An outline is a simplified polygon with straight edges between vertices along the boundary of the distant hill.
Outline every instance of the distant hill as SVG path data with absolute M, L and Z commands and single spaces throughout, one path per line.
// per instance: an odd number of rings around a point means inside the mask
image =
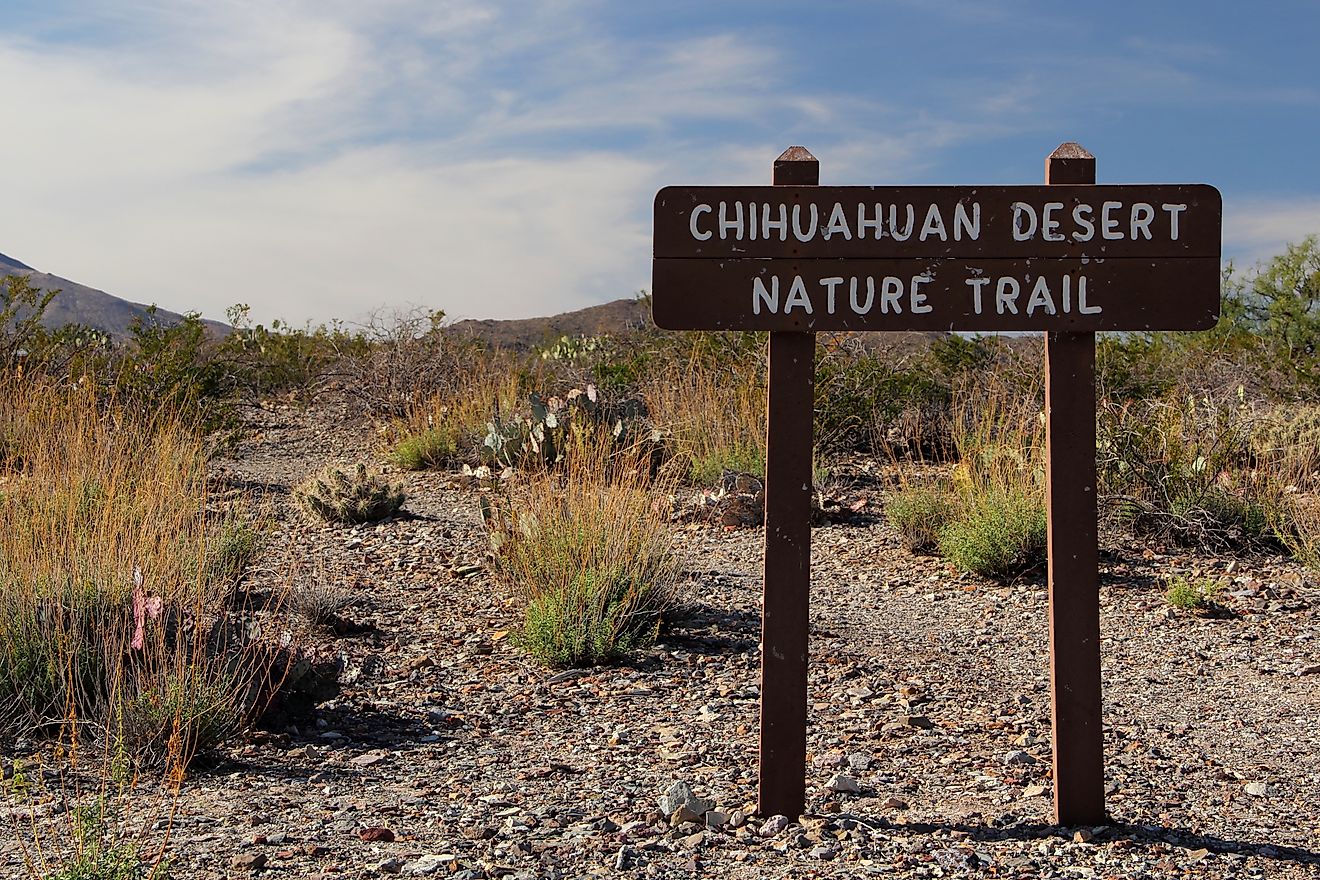
M 509 320 L 464 320 L 451 325 L 452 329 L 506 350 L 526 351 L 555 342 L 562 337 L 616 335 L 641 328 L 654 327 L 648 301 L 637 299 L 620 299 L 608 303 L 552 316 Z M 899 356 L 916 354 L 925 351 L 933 341 L 950 334 L 941 331 L 911 332 L 880 331 L 854 334 L 835 334 L 835 336 L 856 336 L 864 348 L 884 350 Z
M 54 328 L 72 323 L 80 324 L 102 330 L 117 339 L 127 338 L 133 319 L 147 316 L 148 306 L 128 301 L 100 290 L 89 287 L 59 276 L 39 271 L 13 258 L 0 253 L 0 276 L 25 275 L 29 277 L 34 287 L 43 290 L 60 290 L 44 314 L 43 322 L 47 327 Z M 177 323 L 182 320 L 182 315 L 158 307 L 155 318 L 162 323 Z M 228 333 L 230 328 L 221 322 L 204 320 L 205 324 L 218 334 Z
M 609 334 L 619 334 L 651 325 L 650 308 L 648 302 L 637 299 L 620 299 L 611 302 L 553 316 L 505 320 L 464 320 L 451 325 L 452 329 L 506 350 L 525 351 L 553 342 L 564 336 L 597 336 Z

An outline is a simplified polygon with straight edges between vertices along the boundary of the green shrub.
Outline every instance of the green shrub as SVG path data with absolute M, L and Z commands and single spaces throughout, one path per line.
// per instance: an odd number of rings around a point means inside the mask
M 947 488 L 929 487 L 904 488 L 889 497 L 885 505 L 885 515 L 898 532 L 905 548 L 914 553 L 925 553 L 938 548 L 940 534 L 955 512 L 955 498 Z
M 303 483 L 294 493 L 295 501 L 310 516 L 333 524 L 361 524 L 379 521 L 395 514 L 403 504 L 406 497 L 401 484 L 392 484 L 369 472 L 362 463 L 351 474 L 337 468 L 330 467 Z
M 670 545 L 665 487 L 652 483 L 650 463 L 645 457 L 611 452 L 606 444 L 596 443 L 573 452 L 564 471 L 545 471 L 531 478 L 521 490 L 485 507 L 486 521 L 496 555 L 498 577 L 524 602 L 524 617 L 516 642 L 544 663 L 556 667 L 594 665 L 620 659 L 650 644 L 656 637 L 662 617 L 675 600 L 678 564 Z
M 1010 577 L 1040 565 L 1045 560 L 1047 523 L 1043 500 L 1036 491 L 1001 488 L 987 488 L 964 496 L 955 517 L 941 530 L 938 543 L 941 554 L 959 569 L 992 578 Z
M 444 467 L 454 464 L 459 458 L 459 444 L 453 431 L 442 428 L 431 428 L 420 433 L 407 436 L 398 442 L 390 453 L 390 460 L 402 470 L 415 471 Z
M 909 413 L 922 413 L 932 425 L 936 416 L 948 412 L 950 387 L 947 381 L 935 375 L 923 360 L 912 361 L 865 348 L 860 337 L 847 337 L 823 342 L 817 349 L 815 388 L 815 430 L 818 446 L 823 449 L 878 451 L 889 447 L 891 430 Z M 903 442 L 932 445 L 921 438 L 902 437 Z
M 1223 588 L 1221 583 L 1208 578 L 1192 578 L 1176 576 L 1166 581 L 1165 599 L 1173 607 L 1184 610 L 1204 611 L 1214 606 Z

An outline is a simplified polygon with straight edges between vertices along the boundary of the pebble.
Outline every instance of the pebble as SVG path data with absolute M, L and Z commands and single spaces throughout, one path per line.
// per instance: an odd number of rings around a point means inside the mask
M 791 821 L 785 815 L 773 815 L 764 822 L 759 831 L 760 838 L 771 838 L 776 836 L 781 833 L 791 825 Z
M 862 789 L 858 781 L 851 777 L 843 774 L 836 774 L 831 778 L 827 784 L 827 788 L 831 791 L 837 793 L 860 793 Z

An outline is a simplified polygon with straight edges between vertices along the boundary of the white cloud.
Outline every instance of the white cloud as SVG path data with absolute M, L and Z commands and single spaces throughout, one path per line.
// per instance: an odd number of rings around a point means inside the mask
M 82 0 L 83 29 L 99 34 L 93 43 L 60 41 L 51 28 L 0 36 L 0 71 L 11 127 L 0 143 L 7 211 L 0 212 L 0 252 L 121 296 L 219 317 L 232 302 L 249 302 L 256 320 L 357 319 L 378 305 L 422 304 L 461 317 L 510 317 L 551 313 L 627 295 L 649 283 L 649 208 L 654 191 L 665 183 L 763 183 L 779 150 L 802 140 L 821 157 L 825 182 L 898 182 L 928 171 L 949 146 L 1006 132 L 1028 112 L 1023 83 L 978 83 L 961 91 L 957 120 L 864 97 L 787 88 L 793 65 L 774 44 L 736 31 L 620 39 L 605 29 L 592 2 L 478 2 L 474 0 L 290 0 Z
M 1224 208 L 1224 257 L 1234 261 L 1237 266 L 1246 268 L 1284 252 L 1286 244 L 1299 242 L 1308 235 L 1320 235 L 1320 195 L 1295 198 L 1226 200 Z

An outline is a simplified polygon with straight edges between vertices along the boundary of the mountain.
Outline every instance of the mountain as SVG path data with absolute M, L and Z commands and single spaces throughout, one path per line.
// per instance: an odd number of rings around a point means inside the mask
M 564 336 L 596 336 L 622 333 L 651 325 L 649 302 L 638 299 L 620 299 L 611 302 L 553 316 L 505 320 L 464 320 L 451 325 L 451 329 L 507 350 L 525 351 L 554 342 Z
M 62 277 L 40 271 L 0 252 L 0 277 L 14 275 L 27 275 L 34 287 L 43 290 L 59 290 L 43 315 L 43 325 L 52 328 L 74 323 L 100 329 L 118 340 L 128 337 L 131 324 L 135 318 L 148 316 L 148 306 L 131 302 Z M 158 307 L 155 320 L 167 324 L 180 322 L 184 316 Z M 218 334 L 225 334 L 231 329 L 221 322 L 204 320 L 204 324 Z

